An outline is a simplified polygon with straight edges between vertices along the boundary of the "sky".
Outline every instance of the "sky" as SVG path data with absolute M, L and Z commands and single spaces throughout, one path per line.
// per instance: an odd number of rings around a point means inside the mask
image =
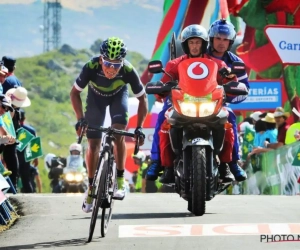
M 147 58 L 150 59 L 154 48 L 156 39 L 160 26 L 162 20 L 164 0 L 60 0 L 63 6 L 61 23 L 62 27 L 62 44 L 68 44 L 77 49 L 90 47 L 94 41 L 100 38 L 104 39 L 110 36 L 120 36 L 125 42 L 130 50 L 139 52 Z M 16 57 L 24 57 L 31 56 L 42 53 L 43 49 L 43 17 L 44 7 L 43 0 L 0 0 L 0 17 L 2 21 L 0 36 L 0 48 L 1 54 L 9 54 Z

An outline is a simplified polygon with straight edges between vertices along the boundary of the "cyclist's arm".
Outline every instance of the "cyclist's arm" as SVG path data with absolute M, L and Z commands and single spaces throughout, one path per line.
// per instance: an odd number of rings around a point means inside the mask
M 70 97 L 73 108 L 76 115 L 77 120 L 78 120 L 84 117 L 82 105 L 82 101 L 80 95 L 80 94 L 87 85 L 89 81 L 89 75 L 88 68 L 88 64 L 86 64 L 82 69 L 81 73 L 80 74 L 75 81 L 70 93 Z
M 129 72 L 126 80 L 131 86 L 132 91 L 135 96 L 139 101 L 138 112 L 137 127 L 142 127 L 145 119 L 148 112 L 148 103 L 147 98 L 144 87 L 137 72 L 134 68 L 133 66 L 128 63 L 128 67 L 130 66 L 132 70 Z

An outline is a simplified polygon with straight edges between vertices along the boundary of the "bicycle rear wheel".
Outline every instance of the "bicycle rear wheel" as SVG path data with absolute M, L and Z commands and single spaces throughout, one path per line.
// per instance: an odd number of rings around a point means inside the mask
M 95 193 L 96 195 L 96 199 L 94 200 L 94 204 L 92 214 L 90 225 L 88 241 L 86 242 L 90 242 L 92 239 L 96 222 L 98 215 L 99 208 L 101 205 L 105 197 L 106 187 L 106 183 L 108 172 L 108 153 L 105 153 L 103 158 L 100 159 L 99 163 L 99 169 L 101 165 L 101 161 L 105 161 L 103 163 L 102 171 L 100 177 L 99 183 L 96 183 L 96 189 Z

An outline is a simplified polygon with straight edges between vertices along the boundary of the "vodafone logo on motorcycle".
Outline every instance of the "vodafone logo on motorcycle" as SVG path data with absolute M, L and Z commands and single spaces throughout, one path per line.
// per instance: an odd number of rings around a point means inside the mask
M 203 79 L 207 77 L 209 73 L 209 70 L 207 66 L 202 62 L 194 62 L 188 67 L 187 72 L 188 76 L 193 79 L 197 79 L 198 80 Z

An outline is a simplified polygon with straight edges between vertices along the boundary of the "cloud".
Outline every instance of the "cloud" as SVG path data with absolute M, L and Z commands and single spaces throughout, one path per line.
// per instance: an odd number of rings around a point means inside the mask
M 0 0 L 0 4 L 31 4 L 35 2 L 35 0 Z
M 92 14 L 94 9 L 96 8 L 107 7 L 117 8 L 125 4 L 134 4 L 141 7 L 142 8 L 149 9 L 155 11 L 160 12 L 163 10 L 157 6 L 162 6 L 162 4 L 164 0 L 61 0 L 61 3 L 64 9 L 65 8 L 70 9 L 74 11 L 83 12 L 87 13 Z M 37 1 L 37 0 L 4 0 L 0 0 L 0 4 L 31 4 Z M 39 1 L 43 2 L 46 0 L 38 0 Z
M 130 38 L 129 34 L 124 34 L 123 36 L 126 40 L 130 40 Z
M 160 6 L 162 6 L 162 2 L 165 0 L 134 0 L 135 4 L 141 7 L 146 9 L 150 9 L 155 11 L 160 12 L 162 11 L 161 7 L 157 7 Z
M 73 9 L 71 10 L 82 12 L 92 13 L 93 9 L 95 8 L 106 7 L 108 6 L 113 7 L 117 7 L 124 3 L 128 3 L 130 1 L 128 0 L 100 0 L 102 1 L 96 0 L 61 0 L 61 3 L 64 8 Z

